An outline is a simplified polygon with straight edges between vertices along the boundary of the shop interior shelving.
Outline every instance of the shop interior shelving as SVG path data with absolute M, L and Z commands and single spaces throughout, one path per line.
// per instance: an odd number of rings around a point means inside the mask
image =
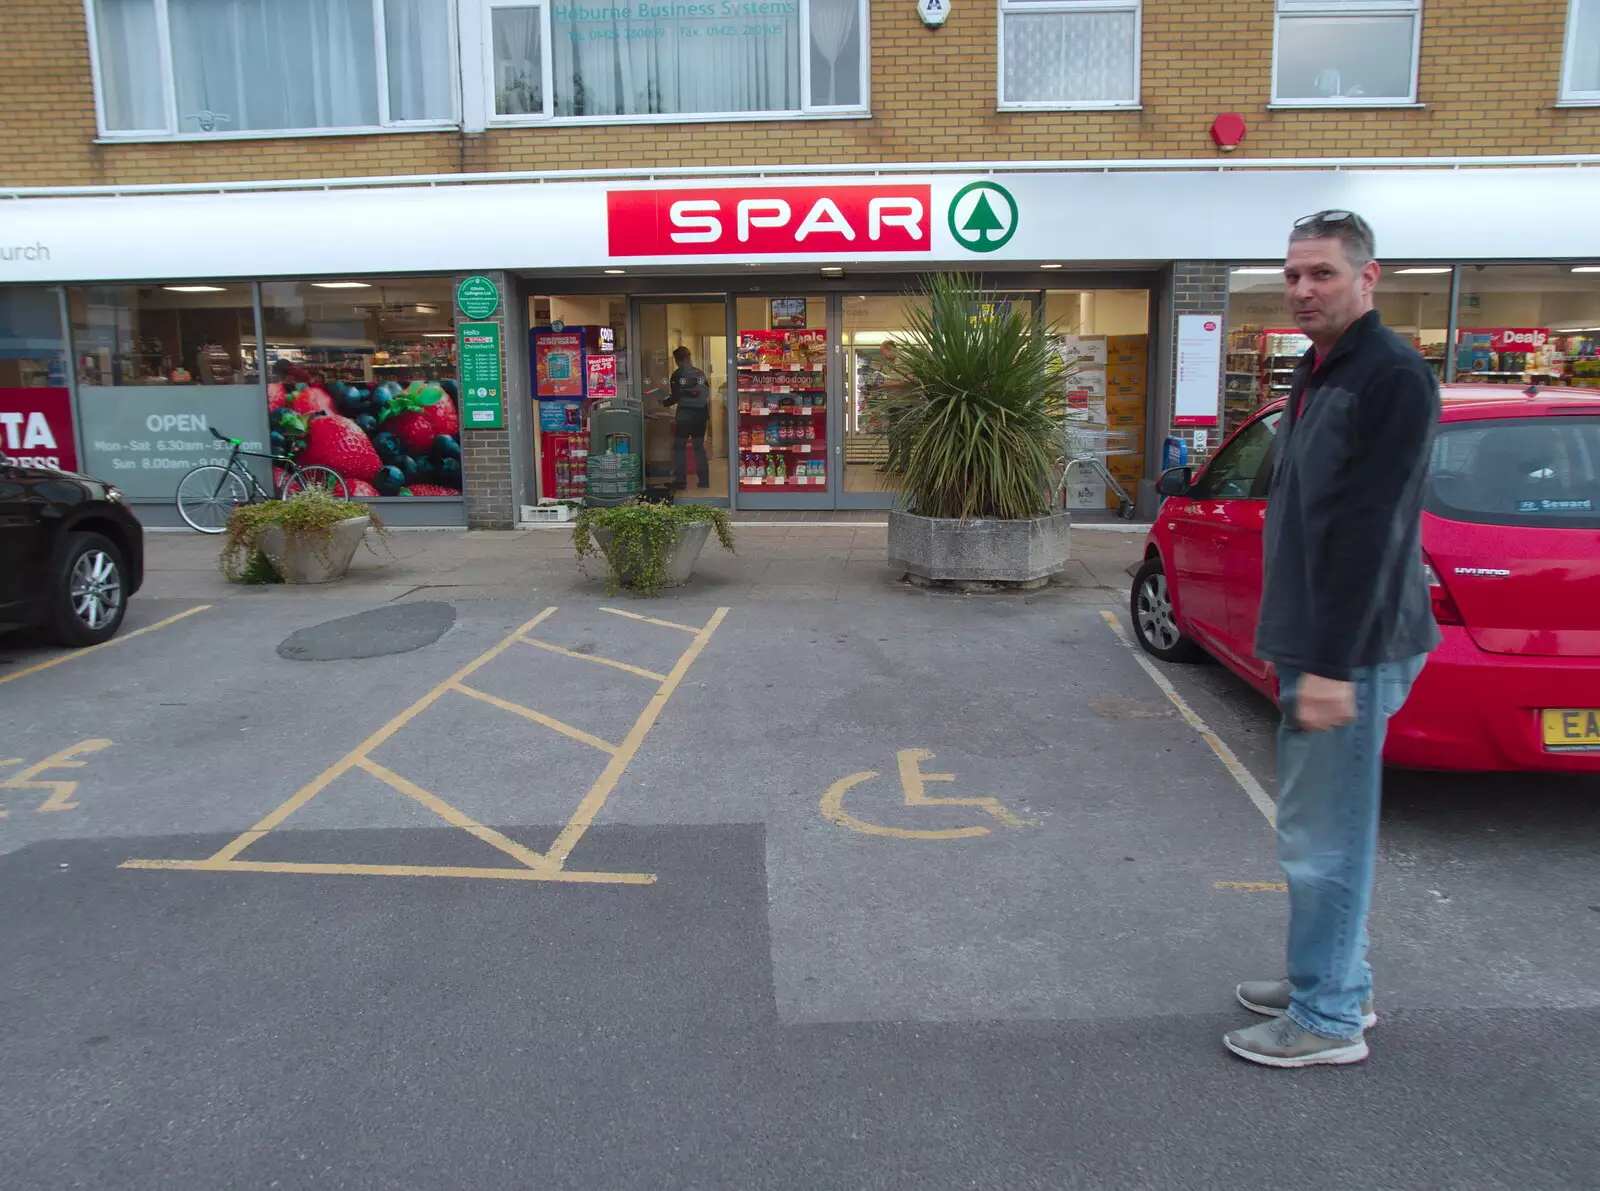
M 748 491 L 805 492 L 827 487 L 827 423 L 825 369 L 817 363 L 786 363 L 741 364 L 738 370 L 739 434 L 737 446 L 740 489 Z

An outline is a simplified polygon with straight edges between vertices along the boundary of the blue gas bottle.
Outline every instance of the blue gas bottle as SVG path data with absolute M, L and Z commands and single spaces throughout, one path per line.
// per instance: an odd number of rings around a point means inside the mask
M 1177 436 L 1168 436 L 1164 442 L 1162 454 L 1162 470 L 1165 471 L 1187 465 L 1189 454 L 1187 443 Z

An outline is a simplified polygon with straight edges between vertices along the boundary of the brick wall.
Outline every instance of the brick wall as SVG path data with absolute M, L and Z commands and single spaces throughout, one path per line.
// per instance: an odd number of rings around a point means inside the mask
M 478 320 L 500 324 L 502 354 L 501 371 L 506 390 L 501 395 L 504 410 L 503 427 L 496 429 L 473 429 L 465 422 L 465 404 L 463 400 L 461 438 L 466 515 L 468 527 L 474 529 L 511 529 L 517 519 L 517 480 L 522 461 L 513 458 L 514 421 L 510 415 L 512 400 L 525 399 L 525 385 L 514 384 L 507 356 L 508 335 L 515 334 L 516 319 L 508 317 L 509 304 L 516 302 L 516 288 L 502 272 L 482 273 L 494 282 L 501 293 L 500 307 L 491 319 Z M 459 284 L 468 274 L 462 273 L 451 278 L 452 296 Z M 457 309 L 456 318 L 461 319 L 468 317 Z
M 4 0 L 6 70 L 0 73 L 0 125 L 7 130 L 0 185 L 62 185 L 572 168 L 611 166 L 833 164 L 901 161 L 1199 157 L 1216 155 L 1206 131 L 1218 112 L 1238 111 L 1251 128 L 1240 154 L 1252 156 L 1449 155 L 1593 152 L 1600 144 L 1600 107 L 1556 109 L 1567 0 L 1528 0 L 1512 9 L 1488 0 L 1428 0 L 1425 10 L 1418 110 L 1269 111 L 1273 0 L 1146 0 L 1143 23 L 1143 109 L 1117 112 L 996 112 L 996 8 L 983 0 L 965 0 L 938 32 L 922 28 L 911 0 L 871 0 L 871 117 L 866 119 L 498 130 L 475 136 L 443 132 L 172 144 L 97 145 L 82 0 Z

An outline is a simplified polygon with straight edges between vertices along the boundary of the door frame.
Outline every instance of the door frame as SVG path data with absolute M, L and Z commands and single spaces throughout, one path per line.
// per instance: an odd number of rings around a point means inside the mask
M 671 294 L 628 294 L 628 356 L 629 376 L 643 405 L 644 375 L 642 365 L 642 311 L 643 307 L 721 303 L 724 307 L 726 325 L 732 326 L 734 305 L 731 295 L 726 292 Z M 735 428 L 733 439 L 723 439 L 728 449 L 728 489 L 718 495 L 713 489 L 710 495 L 690 495 L 687 489 L 673 496 L 674 503 L 699 504 L 732 509 L 737 486 L 737 432 Z M 724 374 L 736 389 L 736 380 L 731 367 L 734 357 L 734 344 L 728 338 L 726 357 L 723 361 Z M 727 406 L 736 428 L 737 393 L 731 389 Z M 643 465 L 648 487 L 648 454 Z M 644 446 L 648 449 L 648 430 Z

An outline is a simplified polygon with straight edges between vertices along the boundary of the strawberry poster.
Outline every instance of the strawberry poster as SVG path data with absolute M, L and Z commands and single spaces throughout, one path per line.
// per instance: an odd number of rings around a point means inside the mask
M 0 452 L 24 465 L 74 471 L 79 467 L 73 434 L 69 390 L 65 388 L 41 387 L 0 388 Z
M 358 499 L 380 497 L 459 497 L 463 488 L 460 439 L 465 401 L 456 380 L 337 381 L 314 367 L 286 364 L 273 370 L 274 380 L 267 386 L 270 451 L 275 455 L 292 457 L 302 466 L 329 467 L 344 479 L 350 496 Z

